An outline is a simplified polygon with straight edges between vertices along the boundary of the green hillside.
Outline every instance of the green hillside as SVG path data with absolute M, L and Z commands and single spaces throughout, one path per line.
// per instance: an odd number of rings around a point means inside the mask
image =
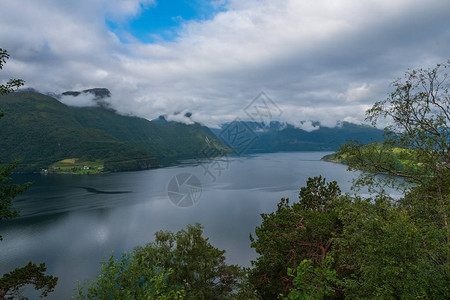
M 22 172 L 33 172 L 38 171 L 64 159 L 75 158 L 80 162 L 100 160 L 104 161 L 104 171 L 117 171 L 143 169 L 159 166 L 173 160 L 198 156 L 205 145 L 206 136 L 216 144 L 225 147 L 207 128 L 199 125 L 187 125 L 174 122 L 158 121 L 153 122 L 140 118 L 120 115 L 111 110 L 104 107 L 70 107 L 51 97 L 34 92 L 18 92 L 0 97 L 0 107 L 6 115 L 0 121 L 0 156 L 5 164 L 17 159 L 21 161 L 17 171 Z
M 128 143 L 155 154 L 164 163 L 179 159 L 193 158 L 200 155 L 201 151 L 205 146 L 205 137 L 214 142 L 217 147 L 228 152 L 229 150 L 208 128 L 196 123 L 191 125 L 187 125 L 182 123 L 167 121 L 162 117 L 152 121 L 136 117 L 119 115 L 111 110 L 98 107 L 74 107 L 70 109 L 74 112 L 75 119 L 86 128 L 98 129 L 121 141 Z

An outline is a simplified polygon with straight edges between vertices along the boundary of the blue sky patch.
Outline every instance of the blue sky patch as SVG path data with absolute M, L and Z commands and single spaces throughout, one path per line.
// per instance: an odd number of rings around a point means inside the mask
M 219 12 L 224 10 L 224 4 L 218 4 L 226 1 L 208 0 L 157 0 L 155 5 L 151 5 L 145 8 L 139 16 L 130 20 L 126 23 L 118 23 L 106 19 L 106 23 L 110 29 L 118 35 L 122 42 L 126 42 L 130 40 L 129 35 L 144 43 L 154 43 L 162 40 L 167 41 L 173 41 L 177 36 L 177 32 L 183 22 L 195 20 L 196 21 L 211 19 Z

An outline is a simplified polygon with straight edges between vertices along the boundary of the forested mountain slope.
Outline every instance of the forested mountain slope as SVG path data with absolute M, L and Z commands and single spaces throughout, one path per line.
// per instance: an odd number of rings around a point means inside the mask
M 105 160 L 105 171 L 113 171 L 143 169 L 163 165 L 178 159 L 198 157 L 202 150 L 206 145 L 206 137 L 216 145 L 228 150 L 224 144 L 217 139 L 209 129 L 198 124 L 189 125 L 175 122 L 169 122 L 162 118 L 152 121 L 136 117 L 119 115 L 113 110 L 104 105 L 92 107 L 76 107 L 68 106 L 52 97 L 31 91 L 8 94 L 0 97 L 0 107 L 6 115 L 0 121 L 0 155 L 5 163 L 18 159 L 20 164 L 17 170 L 21 172 L 33 172 L 45 168 L 58 161 L 69 158 L 77 158 L 85 160 Z

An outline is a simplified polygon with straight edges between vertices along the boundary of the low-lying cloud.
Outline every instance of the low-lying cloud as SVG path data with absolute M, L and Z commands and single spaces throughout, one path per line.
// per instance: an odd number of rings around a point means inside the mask
M 63 103 L 69 106 L 82 107 L 89 107 L 98 106 L 98 104 L 94 99 L 95 97 L 96 96 L 90 93 L 82 93 L 76 96 L 70 95 L 62 95 L 58 97 L 58 100 Z

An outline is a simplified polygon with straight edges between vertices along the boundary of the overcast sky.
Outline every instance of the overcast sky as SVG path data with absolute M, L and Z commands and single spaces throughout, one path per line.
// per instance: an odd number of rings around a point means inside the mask
M 43 92 L 60 93 L 69 90 L 80 90 L 96 87 L 107 87 L 112 93 L 112 104 L 119 111 L 152 119 L 162 114 L 191 111 L 193 120 L 212 125 L 245 116 L 244 109 L 263 90 L 282 110 L 281 119 L 298 125 L 300 121 L 317 120 L 331 127 L 338 120 L 363 120 L 365 111 L 377 100 L 385 98 L 391 89 L 390 83 L 409 68 L 430 67 L 450 59 L 450 1 L 446 0 L 242 0 L 172 0 L 79 0 L 75 1 L 49 0 L 0 0 L 0 47 L 9 51 L 12 56 L 0 73 L 0 79 L 23 78 L 28 86 Z

